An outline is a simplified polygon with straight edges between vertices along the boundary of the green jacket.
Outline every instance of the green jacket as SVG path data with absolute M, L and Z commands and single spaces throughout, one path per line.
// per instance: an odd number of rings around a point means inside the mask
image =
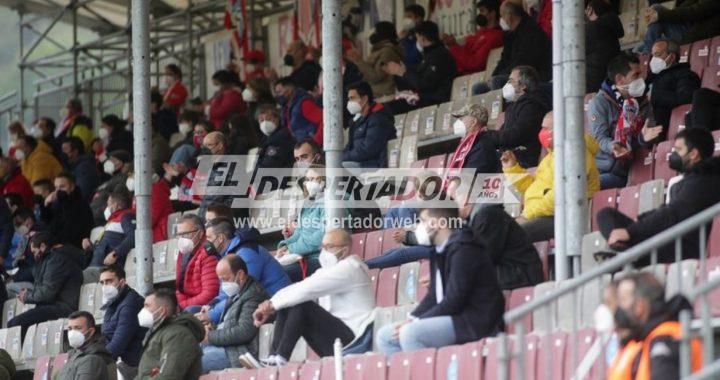
M 658 13 L 658 21 L 661 22 L 687 24 L 689 28 L 685 33 L 682 43 L 687 43 L 711 37 L 720 34 L 720 1 L 716 0 L 686 0 L 674 9 L 668 9 L 661 7 L 655 7 Z
M 144 341 L 142 355 L 139 365 L 137 380 L 197 380 L 201 374 L 201 362 L 202 352 L 199 345 L 205 337 L 205 331 L 200 321 L 190 314 L 179 314 L 163 321 L 157 326 L 149 331 Z M 159 371 L 155 377 L 149 377 L 155 369 Z
M 105 347 L 108 341 L 97 331 L 94 336 L 80 348 L 76 349 L 71 349 L 68 353 L 68 361 L 54 377 L 57 380 L 109 380 L 116 379 L 116 371 L 115 362 L 112 356 Z

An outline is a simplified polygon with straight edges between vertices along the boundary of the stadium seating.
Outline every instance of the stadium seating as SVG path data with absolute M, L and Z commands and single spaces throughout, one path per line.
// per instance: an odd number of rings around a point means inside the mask
M 384 232 L 383 230 L 378 230 L 367 233 L 365 242 L 364 259 L 368 260 L 376 257 L 382 255 L 383 251 L 382 251 Z
M 692 70 L 702 77 L 702 73 L 704 69 L 708 66 L 709 62 L 711 39 L 706 39 L 704 40 L 696 41 L 692 43 L 691 48 L 689 60 L 690 65 Z
M 641 149 L 632 152 L 633 160 L 630 168 L 627 185 L 631 186 L 640 184 L 653 179 L 654 157 L 654 148 L 652 149 Z
M 444 347 L 438 350 L 436 354 L 435 379 L 440 380 L 468 379 L 480 379 L 483 371 L 482 349 L 483 345 L 483 341 L 468 343 L 464 345 L 457 345 Z
M 674 141 L 665 141 L 658 144 L 656 151 L 655 156 L 654 179 L 664 179 L 666 184 L 672 177 L 678 175 L 675 171 L 669 168 L 669 157 L 672 152 Z
M 608 189 L 604 190 L 601 190 L 595 193 L 592 199 L 591 210 L 591 221 L 592 231 L 597 231 L 598 227 L 596 217 L 599 211 L 603 209 L 608 207 L 613 208 L 617 208 L 618 189 Z
M 678 132 L 685 129 L 685 118 L 687 114 L 691 109 L 691 105 L 681 105 L 675 108 L 674 108 L 671 114 L 670 124 L 668 130 L 667 141 L 674 141 L 675 138 Z
M 420 262 L 413 262 L 401 265 L 398 280 L 397 304 L 402 305 L 411 304 L 417 302 L 417 293 L 418 279 L 420 267 Z
M 507 307 L 508 310 L 515 308 L 519 306 L 532 300 L 534 296 L 534 287 L 525 287 L 512 290 Z M 524 327 L 524 331 L 529 332 L 533 330 L 532 319 L 532 315 L 528 315 L 521 321 Z M 508 333 L 514 333 L 516 326 L 512 325 L 508 327 Z
M 379 307 L 387 307 L 396 305 L 399 272 L 399 268 L 386 268 L 381 270 L 379 275 L 376 302 Z
M 621 189 L 618 196 L 618 210 L 632 219 L 636 219 L 639 211 L 639 199 L 640 191 L 638 186 L 628 186 Z
M 430 380 L 434 378 L 435 362 L 435 349 L 425 349 L 409 352 L 400 352 L 392 355 L 389 361 L 388 378 L 394 380 Z

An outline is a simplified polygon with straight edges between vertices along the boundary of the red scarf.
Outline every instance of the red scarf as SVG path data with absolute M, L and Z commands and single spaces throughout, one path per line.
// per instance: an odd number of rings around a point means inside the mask
M 472 148 L 478 136 L 485 131 L 485 127 L 483 127 L 463 137 L 448 164 L 443 182 L 443 188 L 446 189 L 448 184 L 448 178 L 450 178 L 458 176 L 460 171 L 464 166 L 468 154 Z
M 634 137 L 638 135 L 643 127 L 645 120 L 640 114 L 640 106 L 637 100 L 632 98 L 623 101 L 621 105 L 620 115 L 618 119 L 614 137 L 614 140 L 621 144 L 631 151 L 632 147 L 630 142 Z
M 107 221 L 107 223 L 111 223 L 114 222 L 120 223 L 122 219 L 126 214 L 134 212 L 132 208 L 126 208 L 128 209 L 119 210 L 112 213 L 110 217 Z

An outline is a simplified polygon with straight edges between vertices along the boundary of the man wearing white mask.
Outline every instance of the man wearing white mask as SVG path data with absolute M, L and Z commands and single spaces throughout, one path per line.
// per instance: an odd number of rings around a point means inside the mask
M 261 131 L 263 135 L 259 147 L 256 169 L 273 168 L 288 168 L 293 166 L 293 147 L 296 142 L 288 129 L 280 126 L 280 110 L 272 104 L 262 104 L 257 108 L 256 117 Z
M 471 104 L 464 107 L 452 114 L 456 119 L 453 125 L 454 134 L 461 137 L 461 139 L 455 151 L 452 155 L 447 166 L 448 172 L 456 169 L 471 168 L 475 169 L 477 173 L 496 173 L 500 171 L 500 164 L 498 155 L 495 146 L 487 134 L 488 111 L 485 107 L 479 104 Z
M 403 61 L 408 68 L 414 70 L 423 58 L 416 45 L 416 39 L 413 28 L 425 19 L 425 10 L 420 4 L 410 4 L 405 7 L 404 12 L 404 17 L 400 25 L 401 29 L 398 33 L 400 46 L 402 47 L 403 53 Z
M 116 264 L 123 267 L 128 253 L 134 247 L 135 215 L 132 208 L 132 197 L 127 190 L 116 190 L 110 194 L 107 201 L 107 205 L 104 211 L 104 217 L 106 222 L 102 236 L 98 242 L 93 245 L 88 239 L 84 239 L 82 244 L 84 249 L 88 250 L 92 247 L 92 260 L 89 267 L 99 267 Z
M 261 360 L 263 364 L 280 366 L 288 361 L 298 340 L 303 336 L 310 347 L 321 356 L 333 356 L 333 343 L 338 337 L 346 349 L 359 348 L 372 331 L 370 327 L 374 319 L 375 298 L 371 279 L 367 267 L 358 256 L 351 252 L 351 235 L 345 230 L 334 229 L 327 232 L 323 238 L 320 259 L 322 268 L 303 281 L 281 289 L 269 300 L 261 303 L 253 315 L 256 328 L 267 322 L 271 316 L 276 315 L 274 333 L 270 356 Z M 252 359 L 240 359 L 245 362 L 252 362 Z
M 201 374 L 201 361 L 202 351 L 199 344 L 203 341 L 206 332 L 200 321 L 190 314 L 184 313 L 178 313 L 178 302 L 172 290 L 168 289 L 159 289 L 149 293 L 145 299 L 144 307 L 137 316 L 139 326 L 150 329 L 144 341 L 138 372 L 137 380 L 166 379 L 198 379 Z
M 106 349 L 112 354 L 113 358 L 122 360 L 118 363 L 118 369 L 125 379 L 134 379 L 137 374 L 137 367 L 140 361 L 142 342 L 148 329 L 139 326 L 137 315 L 143 308 L 144 300 L 136 291 L 128 286 L 125 271 L 120 266 L 108 266 L 101 270 L 99 282 L 102 286 L 103 318 L 102 334 L 107 341 Z
M 203 342 L 202 371 L 205 375 L 211 371 L 242 366 L 239 357 L 247 353 L 257 356 L 259 347 L 257 337 L 259 329 L 253 323 L 253 314 L 259 305 L 269 298 L 262 285 L 248 274 L 247 265 L 239 255 L 228 255 L 219 262 L 216 269 L 216 273 L 222 282 L 221 287 L 228 298 L 218 325 L 213 324 L 205 313 L 198 314 L 199 319 L 204 323 L 206 334 Z
M 71 348 L 68 352 L 68 358 L 66 363 L 59 371 L 56 378 L 66 380 L 107 380 L 116 377 L 109 375 L 115 371 L 115 363 L 112 356 L 105 346 L 106 342 L 104 337 L 98 332 L 93 315 L 85 311 L 78 311 L 68 316 L 68 340 Z
M 179 253 L 177 258 L 176 271 L 177 275 L 176 284 L 176 295 L 180 308 L 184 310 L 190 307 L 198 308 L 209 303 L 219 292 L 219 281 L 215 271 L 218 260 L 214 247 L 205 244 L 205 232 L 203 222 L 197 215 L 188 214 L 183 216 L 177 225 L 178 247 Z
M 667 39 L 660 39 L 652 45 L 652 57 L 649 65 L 651 73 L 648 79 L 649 85 L 651 86 L 650 99 L 656 124 L 663 127 L 663 133 L 660 137 L 661 141 L 665 140 L 664 135 L 667 131 L 670 121 L 672 110 L 680 105 L 692 103 L 693 92 L 701 87 L 700 77 L 693 71 L 688 63 L 679 62 L 680 50 L 679 44 L 675 41 Z
M 646 95 L 646 85 L 641 75 L 639 60 L 633 56 L 622 54 L 609 61 L 608 76 L 598 92 L 588 103 L 586 114 L 588 118 L 590 132 L 599 145 L 600 149 L 596 156 L 596 163 L 600 175 L 601 189 L 624 187 L 626 183 L 633 157 L 640 149 L 659 137 L 662 132 L 662 126 L 655 127 L 652 119 L 651 108 Z
M 372 88 L 367 82 L 362 81 L 350 85 L 348 89 L 348 98 L 347 109 L 353 117 L 350 126 L 348 142 L 342 154 L 342 165 L 347 168 L 382 168 L 387 167 L 387 142 L 396 137 L 396 132 L 393 118 L 382 104 L 375 103 Z
M 415 231 L 415 235 L 419 244 L 434 247 L 435 252 L 430 256 L 431 276 L 429 291 L 407 320 L 381 328 L 378 333 L 378 345 L 383 354 L 390 355 L 396 352 L 440 347 L 480 340 L 485 337 L 493 336 L 502 329 L 502 317 L 504 310 L 504 299 L 499 286 L 496 272 L 489 255 L 478 254 L 482 248 L 475 242 L 472 232 L 466 228 L 460 228 L 460 219 L 457 207 L 448 205 L 433 205 L 434 207 L 421 210 L 419 223 Z

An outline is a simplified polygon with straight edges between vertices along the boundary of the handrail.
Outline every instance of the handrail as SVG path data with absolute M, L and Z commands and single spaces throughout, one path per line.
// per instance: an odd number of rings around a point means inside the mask
M 17 96 L 17 90 L 14 90 L 0 96 L 0 103 L 1 103 L 12 98 Z
M 504 318 L 506 324 L 511 324 L 540 308 L 552 302 L 601 276 L 631 263 L 667 244 L 713 220 L 713 218 L 720 214 L 720 202 L 711 207 L 656 235 L 652 239 L 648 239 L 632 247 L 611 259 L 592 269 L 564 283 L 553 291 L 538 297 L 505 313 Z

